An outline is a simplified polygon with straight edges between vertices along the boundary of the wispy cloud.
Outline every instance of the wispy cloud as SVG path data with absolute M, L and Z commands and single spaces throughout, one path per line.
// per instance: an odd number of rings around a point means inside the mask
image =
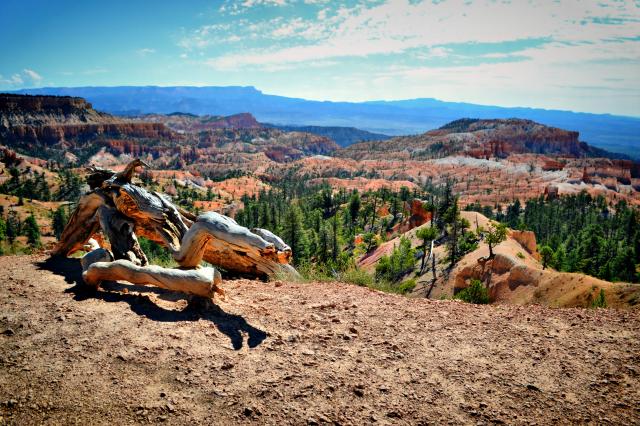
M 156 50 L 152 48 L 140 48 L 142 49 L 138 49 L 136 52 L 138 55 L 143 57 L 154 53 L 156 52 Z
M 222 22 L 198 28 L 186 34 L 181 42 L 185 50 L 196 50 L 203 64 L 219 72 L 254 70 L 258 72 L 279 73 L 289 70 L 331 69 L 334 74 L 324 73 L 322 78 L 331 80 L 331 87 L 318 88 L 312 83 L 305 86 L 306 93 L 290 93 L 315 98 L 343 99 L 400 98 L 420 94 L 458 100 L 469 100 L 488 103 L 488 99 L 497 98 L 514 105 L 530 101 L 544 107 L 544 98 L 552 104 L 568 107 L 587 98 L 592 106 L 609 101 L 612 110 L 616 102 L 625 103 L 625 108 L 640 112 L 640 85 L 637 78 L 640 73 L 640 4 L 631 0 L 607 2 L 567 0 L 558 2 L 532 0 L 527 2 L 450 0 L 441 2 L 397 0 L 359 2 L 303 2 L 281 2 L 277 6 L 259 2 L 237 6 Z M 578 95 L 576 87 L 599 87 L 598 92 L 622 93 L 625 87 L 628 94 L 600 100 L 586 90 Z
M 5 78 L 1 75 L 0 76 L 0 84 L 5 85 L 11 86 L 15 86 L 22 85 L 24 81 L 21 76 L 20 74 L 16 73 L 9 77 Z
M 34 82 L 40 82 L 43 78 L 41 75 L 34 71 L 30 69 L 24 69 L 23 72 L 28 78 Z
M 40 74 L 33 70 L 24 68 L 21 72 L 15 73 L 8 77 L 4 77 L 0 75 L 0 85 L 9 87 L 13 88 L 18 87 L 39 85 L 42 82 L 43 78 Z
M 630 2 L 623 2 L 613 11 L 588 2 L 534 3 L 477 2 L 453 1 L 440 3 L 393 0 L 371 6 L 361 4 L 350 7 L 340 7 L 330 10 L 322 9 L 316 19 L 311 18 L 291 17 L 287 19 L 277 18 L 254 23 L 246 34 L 236 33 L 237 38 L 288 40 L 269 48 L 252 48 L 220 55 L 208 60 L 206 64 L 222 70 L 248 66 L 269 66 L 286 63 L 304 63 L 308 61 L 350 57 L 361 57 L 379 54 L 395 54 L 422 47 L 429 49 L 432 55 L 445 56 L 447 45 L 459 43 L 498 43 L 524 39 L 546 38 L 570 44 L 586 41 L 600 46 L 608 39 L 638 36 L 640 15 L 637 7 Z M 192 35 L 194 42 L 189 45 L 205 48 L 209 45 L 208 40 L 224 43 L 214 27 L 205 27 Z M 613 46 L 609 46 L 613 57 L 617 54 Z

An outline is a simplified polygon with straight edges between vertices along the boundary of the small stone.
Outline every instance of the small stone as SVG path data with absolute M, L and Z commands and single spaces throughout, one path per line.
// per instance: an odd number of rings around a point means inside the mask
M 528 390 L 541 392 L 541 389 L 536 386 L 532 384 L 527 384 L 527 386 L 526 386 Z
M 234 364 L 230 362 L 226 361 L 228 362 L 224 362 L 221 367 L 222 370 L 229 370 L 233 368 L 234 366 Z
M 1 333 L 7 336 L 13 336 L 15 333 L 13 329 L 9 328 L 8 328 Z

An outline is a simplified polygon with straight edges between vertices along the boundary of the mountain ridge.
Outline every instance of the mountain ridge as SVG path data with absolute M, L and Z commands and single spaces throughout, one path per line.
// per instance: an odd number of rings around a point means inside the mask
M 440 101 L 429 98 L 394 101 L 343 102 L 317 101 L 266 94 L 251 86 L 205 87 L 177 86 L 120 86 L 112 87 L 88 86 L 71 88 L 58 88 L 54 87 L 18 90 L 11 93 L 72 95 L 84 97 L 99 109 L 112 113 L 131 114 L 184 112 L 197 114 L 228 115 L 250 111 L 259 121 L 282 125 L 305 125 L 354 127 L 376 133 L 395 135 L 421 133 L 462 117 L 493 118 L 519 117 L 533 120 L 550 126 L 579 131 L 587 142 L 597 147 L 638 157 L 635 147 L 640 141 L 640 118 L 622 116 L 519 107 L 515 108 Z

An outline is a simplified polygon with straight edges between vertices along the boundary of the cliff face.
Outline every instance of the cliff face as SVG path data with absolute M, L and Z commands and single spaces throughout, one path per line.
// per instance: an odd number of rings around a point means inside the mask
M 66 96 L 36 96 L 5 94 L 0 94 L 0 110 L 5 111 L 15 111 L 46 112 L 68 114 L 81 111 L 92 110 L 92 105 L 83 98 Z
M 0 95 L 0 138 L 2 143 L 14 145 L 27 151 L 37 152 L 39 146 L 54 148 L 58 145 L 65 147 L 81 148 L 89 142 L 108 137 L 127 139 L 160 139 L 177 140 L 178 136 L 161 123 L 147 123 L 126 121 L 94 110 L 91 105 L 82 98 L 45 96 Z
M 125 119 L 96 111 L 89 103 L 80 98 L 47 96 L 0 95 L 0 145 L 5 145 L 31 156 L 62 161 L 69 151 L 82 162 L 93 159 L 105 161 L 105 155 L 111 163 L 121 161 L 117 158 L 123 154 L 141 156 L 159 168 L 186 168 L 208 170 L 222 167 L 230 170 L 247 168 L 253 170 L 262 164 L 274 162 L 287 162 L 311 155 L 331 153 L 339 147 L 328 138 L 301 132 L 287 132 L 276 129 L 262 127 L 251 114 L 245 113 L 225 117 L 217 116 L 196 116 L 189 114 L 149 115 Z
M 177 139 L 173 133 L 163 125 L 158 123 L 131 123 L 124 122 L 120 123 L 90 124 L 70 124 L 35 126 L 22 125 L 11 127 L 4 136 L 8 142 L 16 141 L 35 142 L 39 142 L 50 145 L 60 142 L 67 141 L 78 138 L 85 139 L 102 136 L 133 138 L 158 138 Z

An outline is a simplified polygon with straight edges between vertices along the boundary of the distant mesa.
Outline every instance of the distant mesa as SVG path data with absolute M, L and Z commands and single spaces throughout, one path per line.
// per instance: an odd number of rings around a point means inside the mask
M 444 101 L 426 98 L 394 101 L 348 102 L 316 101 L 265 94 L 253 87 L 190 87 L 123 86 L 119 87 L 89 87 L 24 89 L 14 93 L 49 95 L 67 95 L 85 98 L 99 110 L 122 115 L 138 115 L 150 113 L 170 114 L 176 112 L 204 115 L 227 116 L 248 111 L 252 113 L 259 122 L 281 125 L 330 127 L 353 127 L 374 133 L 393 136 L 422 133 L 430 129 L 435 129 L 462 117 L 474 117 L 485 119 L 518 117 L 558 128 L 579 132 L 583 140 L 593 146 L 639 158 L 637 148 L 640 143 L 640 118 L 529 108 L 513 108 Z M 330 137 L 342 146 L 348 145 L 347 139 L 321 134 Z M 371 137 L 363 137 L 358 140 L 375 140 Z M 296 129 L 313 133 L 310 129 Z
M 520 119 L 470 119 L 466 118 L 451 122 L 439 128 L 419 135 L 395 137 L 383 143 L 365 142 L 355 144 L 339 151 L 338 156 L 362 160 L 373 160 L 389 158 L 421 160 L 445 157 L 455 155 L 463 155 L 480 159 L 505 158 L 514 154 L 540 154 L 564 157 L 578 158 L 601 157 L 619 159 L 628 158 L 621 154 L 614 154 L 579 141 L 579 133 L 543 125 L 530 120 Z M 548 162 L 545 167 L 552 169 L 561 169 L 561 162 Z

